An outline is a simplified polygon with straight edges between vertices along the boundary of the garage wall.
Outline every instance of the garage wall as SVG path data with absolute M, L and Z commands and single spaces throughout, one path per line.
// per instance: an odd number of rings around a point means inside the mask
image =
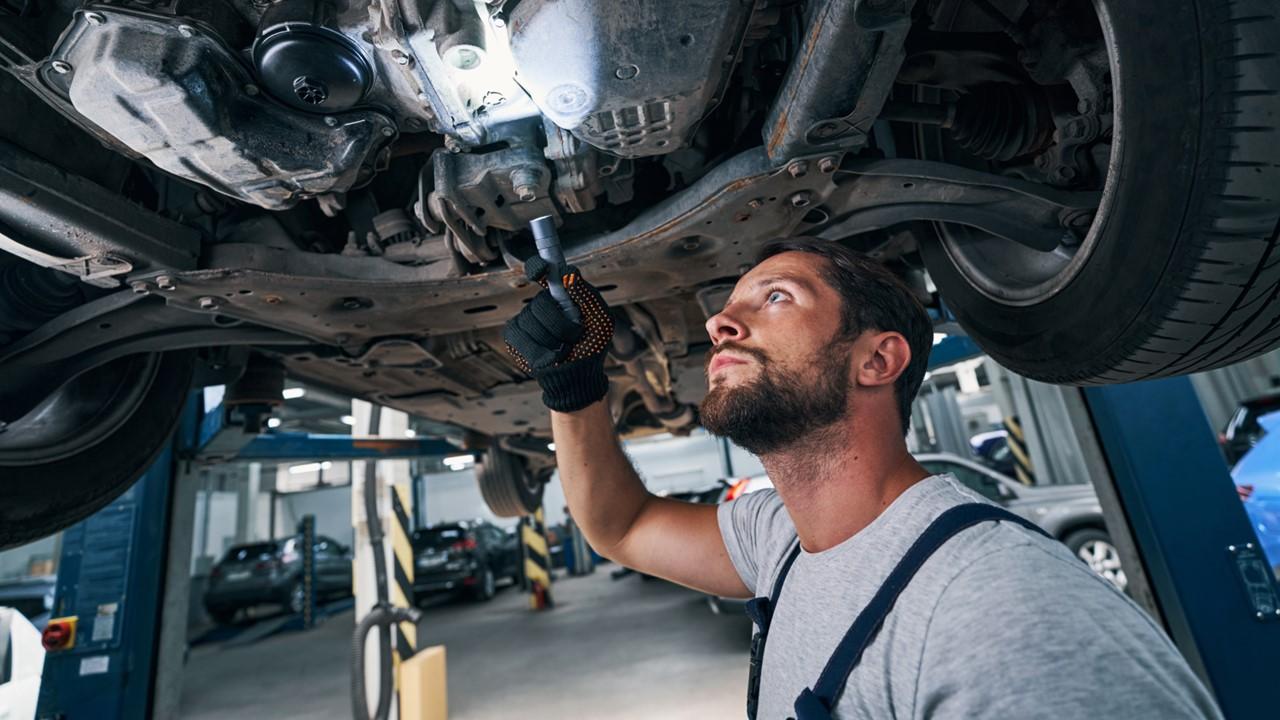
M 280 495 L 277 505 L 276 537 L 285 537 L 292 533 L 303 516 L 310 514 L 315 514 L 317 532 L 347 545 L 353 544 L 353 530 L 351 526 L 351 485 L 344 486 Z

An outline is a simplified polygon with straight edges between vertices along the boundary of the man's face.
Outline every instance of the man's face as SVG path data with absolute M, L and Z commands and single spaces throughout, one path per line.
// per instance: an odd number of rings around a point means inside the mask
M 724 309 L 706 323 L 714 347 L 707 360 L 709 390 L 699 409 L 703 425 L 714 434 L 724 436 L 758 455 L 780 449 L 815 431 L 830 425 L 845 415 L 850 385 L 850 341 L 835 341 L 841 328 L 841 298 L 821 276 L 825 259 L 809 253 L 787 252 L 767 259 L 740 279 Z

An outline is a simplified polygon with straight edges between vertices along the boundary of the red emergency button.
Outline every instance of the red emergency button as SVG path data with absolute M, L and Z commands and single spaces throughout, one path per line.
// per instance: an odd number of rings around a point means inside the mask
M 46 651 L 50 652 L 64 650 L 74 647 L 77 621 L 77 617 L 71 616 L 61 618 L 51 619 L 46 626 L 42 634 L 42 644 Z

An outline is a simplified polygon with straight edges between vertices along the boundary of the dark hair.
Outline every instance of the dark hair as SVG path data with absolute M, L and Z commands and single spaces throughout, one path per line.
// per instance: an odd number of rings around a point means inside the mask
M 895 394 L 898 404 L 903 433 L 907 432 L 911 416 L 911 406 L 925 375 L 932 343 L 932 323 L 924 307 L 908 287 L 886 267 L 835 242 L 802 237 L 772 241 L 761 250 L 756 263 L 786 252 L 804 252 L 825 258 L 823 278 L 842 298 L 842 334 L 845 339 L 855 339 L 868 330 L 899 332 L 906 338 L 911 351 L 911 358 L 907 367 L 895 382 Z

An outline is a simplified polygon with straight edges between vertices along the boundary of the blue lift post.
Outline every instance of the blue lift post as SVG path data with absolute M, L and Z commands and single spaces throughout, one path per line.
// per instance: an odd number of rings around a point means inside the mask
M 145 474 L 119 498 L 89 518 L 64 531 L 53 616 L 78 618 L 73 647 L 46 654 L 36 718 L 91 718 L 109 720 L 152 716 L 162 598 L 169 550 L 171 485 L 178 459 L 173 445 L 165 449 Z M 194 401 L 188 409 L 188 416 L 195 410 Z
M 1164 624 L 1175 642 L 1212 689 L 1226 717 L 1233 720 L 1272 719 L 1278 715 L 1271 692 L 1280 663 L 1280 609 L 1277 605 L 1277 587 L 1269 565 L 1261 557 L 1258 540 L 1243 508 L 1194 388 L 1187 377 L 1082 390 L 1083 398 L 1106 461 L 1118 508 L 1138 549 L 1147 582 Z
M 1257 549 L 1261 547 L 1240 501 L 1213 432 L 1189 378 L 1180 378 L 1064 392 L 1072 427 L 1064 430 L 1076 433 L 1111 532 L 1129 577 L 1129 594 L 1160 621 L 1189 662 L 1214 693 L 1226 717 L 1236 720 L 1270 720 L 1276 717 L 1275 701 L 1267 692 L 1280 665 L 1280 614 L 1277 602 L 1278 585 Z M 934 347 L 929 364 L 931 370 L 982 354 L 967 336 L 949 336 Z

